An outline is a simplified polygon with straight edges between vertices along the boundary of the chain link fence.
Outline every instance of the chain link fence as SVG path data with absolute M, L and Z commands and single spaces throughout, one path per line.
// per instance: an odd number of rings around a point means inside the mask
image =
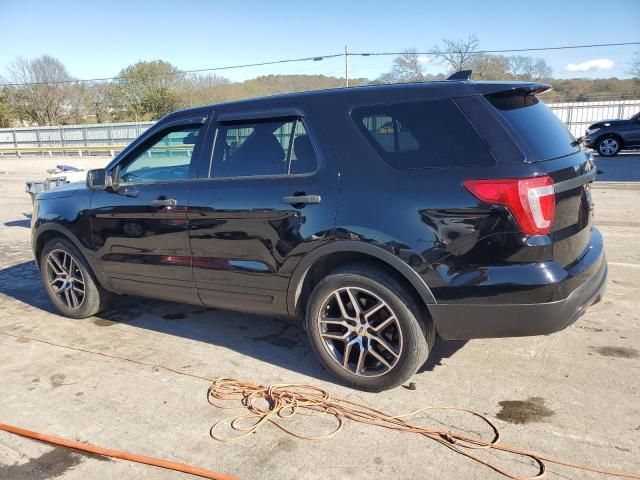
M 0 155 L 20 155 L 24 153 L 39 153 L 43 155 L 62 154 L 76 155 L 100 153 L 113 155 L 136 138 L 155 122 L 141 122 L 139 123 L 122 123 L 75 125 L 48 127 L 33 127 L 0 129 Z M 629 118 L 640 111 L 640 99 L 638 100 L 596 101 L 548 104 L 549 108 L 563 121 L 574 136 L 578 137 L 583 136 L 588 125 L 600 120 Z

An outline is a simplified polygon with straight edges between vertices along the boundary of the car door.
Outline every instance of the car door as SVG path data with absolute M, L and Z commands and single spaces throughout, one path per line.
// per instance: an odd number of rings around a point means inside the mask
M 93 192 L 91 217 L 93 241 L 101 269 L 106 275 L 113 289 L 122 292 L 191 303 L 199 303 L 192 274 L 186 210 L 189 194 L 194 178 L 204 124 L 204 118 L 176 119 L 164 127 L 158 126 L 148 133 L 147 137 L 109 169 L 114 183 L 113 187 Z
M 286 292 L 291 271 L 305 252 L 332 238 L 334 228 L 337 187 L 337 167 L 334 159 L 320 144 L 318 131 L 307 114 L 298 108 L 219 114 L 215 120 L 215 142 L 211 161 L 194 186 L 189 205 L 190 238 L 193 257 L 193 273 L 201 299 L 205 305 L 266 314 L 286 314 Z
M 640 113 L 630 119 L 628 128 L 624 136 L 625 146 L 629 147 L 633 146 L 636 147 L 640 147 Z

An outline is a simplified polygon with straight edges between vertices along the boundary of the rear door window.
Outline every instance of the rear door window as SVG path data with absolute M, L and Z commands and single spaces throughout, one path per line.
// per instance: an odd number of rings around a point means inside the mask
M 307 134 L 301 118 L 293 117 L 283 117 L 236 122 L 223 122 L 219 124 L 216 143 L 214 150 L 212 177 L 219 178 L 257 176 L 275 176 L 310 173 L 317 169 L 317 159 L 315 150 Z
M 579 148 L 573 136 L 555 114 L 534 95 L 503 92 L 485 96 L 513 130 L 520 143 L 529 150 L 527 157 L 528 162 L 542 161 L 568 155 L 577 152 Z
M 492 165 L 496 163 L 484 140 L 454 102 L 449 99 L 357 107 L 352 112 L 352 118 L 367 140 L 377 151 L 384 160 L 395 167 L 406 169 L 415 169 L 419 168 L 482 165 Z

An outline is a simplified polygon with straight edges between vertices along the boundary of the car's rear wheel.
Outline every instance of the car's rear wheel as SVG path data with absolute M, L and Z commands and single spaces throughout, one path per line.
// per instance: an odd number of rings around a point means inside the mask
M 364 264 L 346 267 L 332 273 L 318 283 L 309 297 L 305 321 L 308 334 L 313 349 L 325 367 L 350 386 L 367 391 L 380 391 L 398 386 L 408 380 L 426 361 L 435 338 L 435 328 L 426 311 L 400 283 L 374 266 Z
M 600 155 L 605 156 L 612 156 L 617 154 L 621 149 L 621 144 L 620 140 L 616 137 L 611 135 L 603 138 L 599 140 L 597 148 Z
M 67 240 L 62 238 L 55 238 L 46 243 L 42 250 L 39 261 L 43 285 L 51 301 L 63 315 L 72 318 L 86 318 L 96 314 L 105 309 L 110 295 L 97 282 L 88 264 L 78 249 Z

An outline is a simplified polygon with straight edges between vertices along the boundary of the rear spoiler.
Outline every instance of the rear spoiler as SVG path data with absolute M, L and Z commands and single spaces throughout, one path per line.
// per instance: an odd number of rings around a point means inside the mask
M 506 96 L 515 95 L 538 95 L 543 93 L 552 89 L 551 85 L 543 83 L 533 82 L 472 82 L 473 87 L 480 93 L 484 95 Z

